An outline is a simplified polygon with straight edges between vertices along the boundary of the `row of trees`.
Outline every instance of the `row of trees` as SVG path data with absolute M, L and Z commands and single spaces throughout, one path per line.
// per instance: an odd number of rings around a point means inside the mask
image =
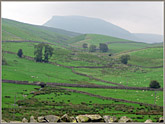
M 43 62 L 47 63 L 48 62 L 50 57 L 53 55 L 53 51 L 54 49 L 50 46 L 47 44 L 41 43 L 37 45 L 35 45 L 35 49 L 34 53 L 35 57 L 34 60 L 35 58 L 36 62 Z
M 107 52 L 109 50 L 107 44 L 101 43 L 100 42 L 99 47 L 100 51 L 103 52 Z M 97 46 L 95 45 L 90 45 L 89 48 L 89 52 L 95 52 L 97 48 Z M 88 48 L 88 44 L 86 43 L 85 43 L 81 46 L 86 49 Z
M 50 46 L 49 45 L 44 43 L 40 43 L 40 44 L 34 46 L 35 49 L 34 52 L 35 57 L 34 58 L 36 62 L 45 62 L 45 63 L 49 62 L 50 57 L 53 55 L 53 51 L 54 49 Z M 17 54 L 21 59 L 23 56 L 23 50 L 21 49 L 19 49 L 17 53 Z

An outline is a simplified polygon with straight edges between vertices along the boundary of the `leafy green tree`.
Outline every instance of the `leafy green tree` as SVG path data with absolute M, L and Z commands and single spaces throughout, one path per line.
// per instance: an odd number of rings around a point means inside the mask
M 44 43 L 40 43 L 40 44 L 34 46 L 35 50 L 34 52 L 35 58 L 33 58 L 37 61 L 35 62 L 42 62 L 43 52 L 42 54 L 43 51 Z
M 90 45 L 89 50 L 89 52 L 95 52 L 96 50 L 96 45 Z
M 121 63 L 126 64 L 128 63 L 128 60 L 130 60 L 130 56 L 128 55 L 122 55 L 120 58 Z
M 153 79 L 150 83 L 149 87 L 152 88 L 156 88 L 154 89 L 160 88 L 160 85 L 158 81 L 154 80 Z
M 52 47 L 47 44 L 45 44 L 45 48 L 44 57 L 44 62 L 48 62 L 49 58 L 53 55 L 53 51 L 54 49 Z
M 105 52 L 109 51 L 108 50 L 108 48 L 107 44 L 101 43 L 100 42 L 99 47 L 100 51 Z
M 17 53 L 17 54 L 21 59 L 23 54 L 23 53 L 22 49 L 19 49 Z
M 84 48 L 88 48 L 88 44 L 86 43 L 85 43 L 81 46 Z
M 34 53 L 36 62 L 45 62 L 45 63 L 49 62 L 49 58 L 53 55 L 53 51 L 54 49 L 50 46 L 47 44 L 41 43 L 35 46 L 35 50 Z

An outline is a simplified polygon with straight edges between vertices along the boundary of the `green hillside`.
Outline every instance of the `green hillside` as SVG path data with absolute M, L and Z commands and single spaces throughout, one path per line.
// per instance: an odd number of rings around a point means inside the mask
M 73 41 L 73 45 L 78 46 L 83 45 L 81 44 L 86 43 L 90 45 L 90 44 L 99 45 L 99 43 L 115 42 L 131 42 L 131 41 L 123 39 L 113 37 L 104 35 L 96 34 L 84 34 L 86 35 L 81 35 L 73 38 L 69 40 L 72 41 Z
M 76 33 L 75 33 L 59 29 L 51 28 L 42 26 L 32 25 L 15 21 L 7 19 L 2 19 L 2 41 L 35 41 L 48 42 L 52 42 L 57 43 L 55 42 L 65 43 L 69 38 L 80 34 Z
M 57 29 L 40 26 L 36 26 L 9 20 L 5 19 L 2 19 L 2 33 L 3 41 L 26 41 L 24 42 L 2 42 L 3 58 L 8 63 L 2 66 L 2 80 L 28 81 L 29 85 L 17 84 L 13 84 L 3 81 L 2 86 L 2 118 L 7 121 L 14 120 L 20 121 L 25 116 L 28 120 L 32 114 L 36 117 L 47 115 L 56 115 L 61 116 L 67 113 L 71 116 L 75 116 L 79 114 L 95 114 L 115 116 L 119 118 L 123 116 L 127 116 L 132 118 L 134 122 L 143 122 L 147 119 L 151 119 L 155 122 L 157 122 L 159 117 L 163 116 L 163 110 L 161 106 L 163 105 L 163 91 L 159 90 L 160 91 L 139 90 L 138 88 L 144 87 L 148 88 L 151 81 L 154 80 L 158 81 L 162 89 L 163 86 L 163 60 L 163 44 L 148 44 L 135 42 L 108 36 L 95 34 L 88 34 L 80 35 L 76 33 L 64 31 L 60 29 Z M 27 58 L 29 57 L 35 57 L 34 53 L 35 49 L 34 46 L 40 43 L 32 42 L 28 42 L 28 40 L 33 41 L 48 42 L 54 44 L 48 44 L 54 49 L 52 57 L 48 60 L 51 63 L 37 62 L 33 60 Z M 31 85 L 34 81 L 43 82 L 63 83 L 66 85 L 60 86 L 47 86 L 42 89 L 38 86 Z M 87 43 L 88 46 L 92 44 L 97 45 L 97 50 L 94 52 L 90 52 L 86 49 L 82 48 L 82 43 Z M 98 49 L 99 43 L 106 43 L 109 48 L 109 52 L 102 52 Z M 126 54 L 130 55 L 130 60 L 128 60 L 128 64 L 124 64 L 120 61 L 120 57 Z M 22 49 L 24 57 L 20 59 L 17 55 L 18 49 Z M 121 89 L 111 89 L 106 86 L 116 86 Z M 127 87 L 135 87 L 135 89 L 128 90 Z M 111 98 L 115 99 L 105 99 L 104 97 Z M 71 84 L 77 85 L 80 87 L 76 87 Z M 74 87 L 68 87 L 68 85 L 72 85 Z M 84 88 L 86 87 L 90 85 L 90 88 Z M 156 92 L 158 96 L 154 96 Z M 154 103 L 157 107 L 153 107 Z M 95 88 L 96 85 L 100 87 Z M 105 89 L 101 88 L 104 86 Z
M 82 50 L 82 45 L 85 43 L 87 43 L 89 48 L 90 45 L 96 45 L 98 49 L 99 48 L 99 44 L 102 43 L 103 43 L 107 44 L 109 49 L 109 53 L 117 53 L 124 52 L 132 50 L 145 48 L 147 47 L 151 47 L 162 46 L 162 44 L 161 43 L 157 44 L 149 44 L 141 42 L 137 42 L 123 39 L 113 37 L 104 35 L 96 34 L 83 34 L 85 35 L 80 35 L 72 38 L 67 41 L 72 44 L 69 44 L 74 47 L 81 48 Z

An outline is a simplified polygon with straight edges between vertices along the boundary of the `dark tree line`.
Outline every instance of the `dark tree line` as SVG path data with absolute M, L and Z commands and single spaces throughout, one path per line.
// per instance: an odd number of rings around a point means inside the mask
M 99 46 L 100 51 L 103 52 L 108 52 L 109 48 L 108 50 L 108 45 L 104 43 L 100 43 Z M 97 48 L 97 46 L 95 45 L 90 45 L 89 48 L 89 52 L 95 52 Z M 86 43 L 85 43 L 81 46 L 86 49 L 87 47 L 88 49 L 88 44 Z
M 35 58 L 34 58 L 36 62 L 45 62 L 45 63 L 49 62 L 50 57 L 53 55 L 53 51 L 54 49 L 50 46 L 49 45 L 44 43 L 39 43 L 41 44 L 35 45 L 34 49 L 35 47 L 34 56 L 35 54 Z

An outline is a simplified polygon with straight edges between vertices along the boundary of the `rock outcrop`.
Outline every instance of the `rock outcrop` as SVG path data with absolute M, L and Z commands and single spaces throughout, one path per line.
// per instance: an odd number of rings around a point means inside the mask
M 79 115 L 75 117 L 73 116 L 69 116 L 68 114 L 64 114 L 64 115 L 60 117 L 55 115 L 49 115 L 37 117 L 37 121 L 34 117 L 35 116 L 31 116 L 29 121 L 24 117 L 22 120 L 22 122 L 20 121 L 10 121 L 9 123 L 29 123 L 27 122 L 34 123 L 52 123 L 63 122 L 61 123 L 66 122 L 76 123 L 93 122 L 98 122 L 113 123 L 117 122 L 122 123 L 133 122 L 132 119 L 126 116 L 122 116 L 118 121 L 118 118 L 116 116 L 112 116 L 106 115 L 102 117 L 101 115 L 97 114 L 87 115 L 89 114 L 83 115 Z M 158 121 L 157 119 L 157 122 L 162 123 L 164 122 L 163 117 L 160 117 Z M 152 123 L 154 122 L 150 119 L 148 119 L 143 123 Z M 5 120 L 1 120 L 1 123 L 8 123 Z
M 113 116 L 110 116 L 107 115 L 103 116 L 103 118 L 104 119 L 106 123 L 110 123 L 117 122 L 117 117 Z
M 149 119 L 144 122 L 145 123 L 152 123 L 152 121 L 153 120 Z
M 49 115 L 45 116 L 45 118 L 49 123 L 52 122 L 57 122 L 61 119 L 60 118 L 59 116 L 52 115 Z
M 31 116 L 30 119 L 31 124 L 32 123 L 36 123 L 38 121 L 36 120 L 35 120 L 34 116 Z
M 22 121 L 24 123 L 28 123 L 28 120 L 25 118 L 23 118 Z
M 88 119 L 90 118 L 85 115 L 78 115 L 76 118 L 76 119 L 78 122 L 79 123 L 85 122 L 89 122 L 90 119 Z
M 93 115 L 86 115 L 90 120 L 92 122 L 104 122 L 103 118 L 99 115 L 97 114 Z
M 163 123 L 164 122 L 163 117 L 160 117 L 159 120 L 160 124 L 162 122 Z
M 38 116 L 38 122 L 41 123 L 47 123 L 48 122 L 45 118 L 44 116 L 40 116 L 39 118 Z
M 132 122 L 132 119 L 128 117 L 124 116 L 120 118 L 119 122 L 121 123 Z

